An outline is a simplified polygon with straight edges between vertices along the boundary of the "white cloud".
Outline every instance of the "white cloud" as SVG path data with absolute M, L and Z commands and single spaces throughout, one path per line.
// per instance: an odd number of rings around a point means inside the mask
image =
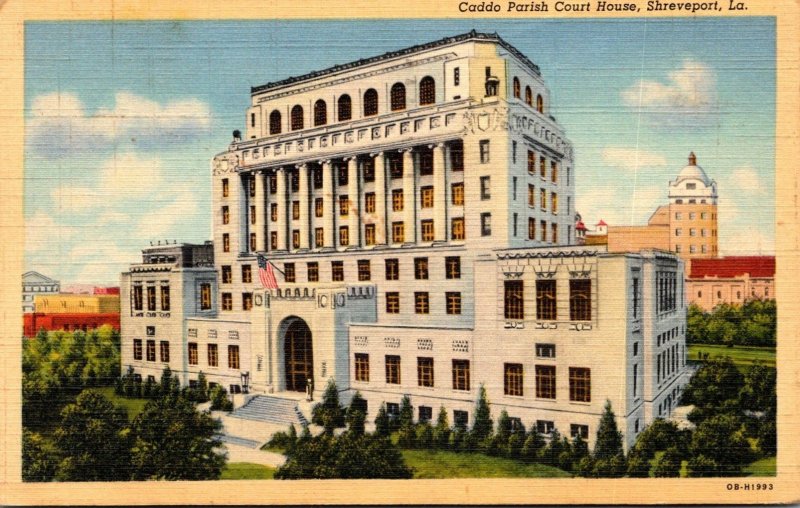
M 146 213 L 141 219 L 136 232 L 137 236 L 152 239 L 163 238 L 173 232 L 176 226 L 186 223 L 196 214 L 198 209 L 196 196 L 191 192 L 187 190 L 182 190 L 170 197 L 172 202 L 163 206 L 158 206 Z
M 729 184 L 725 186 L 734 189 L 738 189 L 746 192 L 751 195 L 755 194 L 760 195 L 765 195 L 768 189 L 762 181 L 755 169 L 749 166 L 744 166 L 735 169 L 728 178 L 724 179 Z
M 36 253 L 40 253 L 49 251 L 54 254 L 58 253 L 58 247 L 72 238 L 78 232 L 77 228 L 58 223 L 53 217 L 42 211 L 38 211 L 25 221 L 25 250 L 27 254 Z
M 667 204 L 664 189 L 657 187 L 646 187 L 640 186 L 632 187 L 622 186 L 613 188 L 593 189 L 588 192 L 580 192 L 577 196 L 577 204 L 576 209 L 581 215 L 584 222 L 591 230 L 600 219 L 613 226 L 634 225 L 645 225 L 652 214 L 660 205 Z
M 666 82 L 662 82 L 643 79 L 621 93 L 624 104 L 643 113 L 650 113 L 647 119 L 657 124 L 667 125 L 701 126 L 709 123 L 717 106 L 716 74 L 713 69 L 701 62 L 688 59 L 683 62 L 681 67 L 668 73 Z
M 141 259 L 138 251 L 125 251 L 119 248 L 115 243 L 107 242 L 92 241 L 75 245 L 68 255 L 68 259 L 73 260 L 79 270 L 69 278 L 75 282 L 119 285 L 120 273 L 132 263 Z
M 754 228 L 739 228 L 726 231 L 720 228 L 720 255 L 724 256 L 733 255 L 774 255 L 775 251 L 775 242 L 774 235 L 770 232 Z
M 645 167 L 657 167 L 666 166 L 666 160 L 662 155 L 635 148 L 615 147 L 607 147 L 603 149 L 602 158 L 605 163 L 612 166 L 627 170 L 636 170 Z
M 33 101 L 26 128 L 28 146 L 46 157 L 57 158 L 67 155 L 73 155 L 115 143 L 147 149 L 183 143 L 204 134 L 208 133 L 210 125 L 210 109 L 207 104 L 196 99 L 187 99 L 160 104 L 151 100 L 126 92 L 116 93 L 114 108 L 101 108 L 91 113 L 87 111 L 79 98 L 74 94 L 57 92 L 36 97 Z

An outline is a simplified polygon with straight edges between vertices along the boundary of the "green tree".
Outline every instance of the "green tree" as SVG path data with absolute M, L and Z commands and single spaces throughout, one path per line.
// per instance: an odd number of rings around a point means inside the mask
M 398 445 L 402 448 L 414 448 L 416 439 L 416 431 L 413 422 L 413 406 L 408 395 L 404 395 L 401 401 L 398 421 L 399 425 L 398 434 Z
M 58 456 L 58 452 L 52 443 L 41 435 L 23 429 L 22 450 L 22 480 L 25 482 L 45 482 L 52 481 L 55 477 L 59 461 Z
M 73 404 L 67 405 L 62 412 L 62 420 L 54 435 L 54 441 L 63 458 L 59 464 L 57 472 L 57 479 L 65 481 L 109 481 L 130 479 L 130 448 L 131 442 L 126 411 L 115 406 L 98 392 L 88 390 L 81 393 Z
M 191 402 L 182 397 L 165 397 L 148 402 L 134 421 L 136 440 L 133 450 L 133 463 L 136 469 L 135 478 L 140 480 L 151 479 L 178 480 L 205 480 L 218 479 L 225 464 L 225 455 L 217 450 L 222 444 L 215 436 L 222 424 L 211 418 L 207 412 L 198 412 Z
M 433 439 L 437 448 L 444 449 L 448 448 L 451 431 L 447 412 L 444 407 L 441 407 L 437 418 L 437 422 L 433 432 Z
M 692 377 L 685 389 L 682 400 L 684 404 L 693 404 L 708 415 L 718 412 L 723 409 L 736 411 L 738 404 L 739 396 L 744 384 L 743 377 L 729 356 L 712 359 L 704 363 Z
M 679 477 L 681 468 L 682 456 L 676 447 L 670 447 L 657 458 L 653 466 L 653 475 L 656 477 Z
M 546 444 L 541 434 L 537 430 L 536 426 L 532 425 L 531 430 L 525 440 L 522 450 L 522 459 L 528 462 L 536 462 L 539 458 L 541 450 L 546 446 Z
M 208 386 L 208 382 L 206 376 L 201 370 L 198 375 L 196 391 L 196 398 L 197 402 L 202 403 L 209 401 Z
M 375 419 L 375 435 L 382 437 L 388 437 L 391 432 L 389 417 L 387 413 L 386 408 L 384 403 L 382 403 L 379 409 Z
M 487 397 L 485 387 L 481 385 L 475 408 L 475 419 L 470 434 L 471 441 L 477 444 L 482 442 L 488 437 L 492 435 L 493 429 L 493 422 Z
M 344 406 L 340 404 L 338 390 L 334 380 L 330 379 L 323 395 L 323 399 L 321 403 L 315 405 L 312 410 L 312 422 L 323 427 L 325 434 L 332 435 L 335 428 L 340 428 L 345 426 L 345 410 Z
M 647 460 L 652 459 L 657 451 L 663 451 L 670 447 L 685 448 L 681 434 L 675 422 L 665 420 L 662 418 L 657 418 L 637 436 L 637 439 L 631 451 L 641 455 Z
M 622 440 L 622 433 L 618 430 L 614 413 L 612 409 L 610 401 L 607 400 L 598 426 L 594 451 L 594 458 L 597 460 L 607 460 L 623 453 Z
M 650 459 L 643 453 L 634 449 L 627 457 L 627 474 L 629 477 L 640 478 L 645 478 L 649 477 L 650 470 L 651 468 Z
M 210 393 L 211 404 L 210 409 L 213 410 L 227 411 L 229 412 L 233 410 L 233 404 L 229 398 L 226 390 L 220 385 L 214 385 Z
M 752 455 L 749 443 L 744 435 L 741 421 L 737 416 L 729 414 L 720 414 L 709 418 L 699 425 L 693 434 L 690 449 L 693 458 L 704 457 L 713 462 L 713 466 L 706 462 L 699 463 L 705 468 L 711 467 L 715 476 L 733 476 L 741 474 L 742 467 L 751 461 Z
M 744 376 L 744 384 L 739 393 L 740 408 L 754 411 L 765 411 L 776 406 L 777 401 L 776 390 L 776 369 L 766 367 L 758 362 L 749 367 Z
M 365 425 L 366 413 L 364 409 L 366 405 L 365 399 L 361 396 L 360 392 L 356 391 L 346 412 L 346 422 L 348 429 L 348 431 L 357 435 L 363 435 L 365 432 Z

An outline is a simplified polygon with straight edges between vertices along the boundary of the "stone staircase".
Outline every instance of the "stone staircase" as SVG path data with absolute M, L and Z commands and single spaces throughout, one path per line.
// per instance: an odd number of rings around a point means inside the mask
M 256 395 L 250 399 L 242 406 L 230 413 L 229 417 L 288 426 L 293 423 L 299 432 L 302 426 L 308 425 L 308 421 L 298 407 L 298 401 L 296 400 L 267 395 Z

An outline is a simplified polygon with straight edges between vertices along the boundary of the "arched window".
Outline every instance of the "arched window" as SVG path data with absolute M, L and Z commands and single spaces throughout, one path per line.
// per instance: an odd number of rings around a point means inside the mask
M 394 111 L 402 110 L 406 108 L 406 95 L 405 86 L 400 82 L 394 84 L 391 88 L 390 94 L 391 104 L 391 110 Z
M 303 109 L 300 105 L 295 105 L 291 110 L 291 131 L 302 129 L 304 128 Z
M 526 85 L 525 94 L 525 100 L 526 104 L 532 107 L 533 105 L 532 92 L 530 87 Z
M 327 106 L 324 100 L 320 99 L 314 103 L 314 125 L 316 126 L 327 125 Z
M 541 95 L 537 95 L 536 102 L 536 108 L 539 113 L 543 113 L 544 108 L 543 99 Z
M 273 110 L 270 115 L 269 120 L 269 132 L 271 135 L 276 134 L 280 134 L 282 126 L 281 123 L 281 113 L 277 110 Z
M 378 112 L 378 92 L 374 89 L 368 89 L 364 94 L 364 99 L 363 106 L 364 116 L 375 116 Z
M 419 89 L 419 104 L 424 105 L 435 104 L 435 82 L 433 78 L 429 76 L 425 76 L 420 82 Z
M 352 103 L 351 99 L 349 95 L 346 94 L 339 97 L 338 102 L 338 121 L 344 121 L 352 119 Z
M 514 98 L 520 98 L 520 82 L 518 78 L 514 76 L 513 81 L 513 92 Z

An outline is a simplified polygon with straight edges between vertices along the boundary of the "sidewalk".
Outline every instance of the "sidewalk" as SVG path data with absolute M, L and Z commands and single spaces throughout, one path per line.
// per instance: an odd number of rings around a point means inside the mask
M 224 446 L 228 454 L 227 463 L 243 462 L 259 464 L 273 467 L 277 467 L 283 464 L 285 460 L 285 456 L 281 454 L 272 452 L 259 450 L 236 445 L 227 442 Z

